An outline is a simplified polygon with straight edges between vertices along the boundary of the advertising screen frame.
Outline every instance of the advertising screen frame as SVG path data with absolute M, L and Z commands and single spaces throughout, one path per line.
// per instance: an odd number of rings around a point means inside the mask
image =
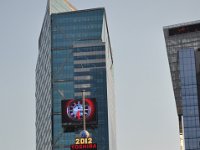
M 82 112 L 80 107 L 82 107 L 82 99 L 65 99 L 61 101 L 62 115 L 62 125 L 65 130 L 65 132 L 71 132 L 75 130 L 83 127 Z M 86 124 L 87 128 L 96 128 L 98 123 L 97 120 L 97 105 L 96 98 L 85 98 L 85 102 L 86 104 L 85 109 L 86 115 L 89 114 L 86 117 Z

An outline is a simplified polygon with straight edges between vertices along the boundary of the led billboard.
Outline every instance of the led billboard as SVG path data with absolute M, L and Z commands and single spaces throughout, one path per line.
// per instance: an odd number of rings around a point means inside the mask
M 83 109 L 82 100 L 80 99 L 70 99 L 66 100 L 62 100 L 62 124 L 65 129 L 67 129 L 66 132 L 69 131 L 74 131 L 75 128 L 79 128 L 83 126 Z M 94 98 L 86 98 L 85 101 L 85 109 L 86 123 L 87 127 L 91 127 L 92 126 L 97 125 L 96 106 L 96 99 Z

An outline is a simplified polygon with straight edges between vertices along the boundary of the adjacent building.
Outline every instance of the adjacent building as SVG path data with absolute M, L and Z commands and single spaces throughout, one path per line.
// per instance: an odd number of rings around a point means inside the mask
M 181 150 L 200 150 L 200 124 L 199 120 L 200 116 L 199 109 L 200 111 L 200 21 L 194 21 L 196 22 L 191 22 L 175 25 L 164 27 L 164 33 L 166 44 L 169 63 L 170 68 L 173 87 L 175 99 L 176 100 L 177 112 L 179 120 Z
M 95 126 L 88 126 L 87 129 L 91 135 L 94 143 L 97 143 L 97 150 L 116 150 L 115 104 L 113 78 L 113 59 L 109 36 L 105 10 L 104 8 L 99 8 L 83 10 L 76 10 L 67 0 L 48 0 L 47 7 L 41 32 L 39 39 L 39 47 L 38 58 L 36 68 L 36 142 L 36 150 L 70 150 L 70 145 L 74 144 L 74 140 L 82 129 L 78 128 L 78 127 L 73 130 L 68 130 L 68 127 L 63 125 L 62 122 L 61 103 L 63 99 L 82 99 L 82 91 L 85 90 L 85 97 L 93 99 L 95 98 L 97 122 Z

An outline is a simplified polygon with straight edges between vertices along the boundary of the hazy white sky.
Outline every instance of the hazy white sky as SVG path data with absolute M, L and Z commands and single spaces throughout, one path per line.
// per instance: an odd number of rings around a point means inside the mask
M 168 25 L 197 20 L 200 18 L 200 12 L 199 8 L 200 4 L 200 0 L 150 0 L 71 0 L 71 2 L 77 9 L 81 9 L 97 7 L 105 7 L 106 9 L 111 41 L 114 57 L 117 112 L 117 128 L 118 150 L 179 150 L 178 123 L 170 76 L 162 27 Z M 2 0 L 0 6 L 0 105 L 0 150 L 35 150 L 35 67 L 37 59 L 38 49 L 38 39 L 46 7 L 46 0 L 26 0 L 10 1 Z

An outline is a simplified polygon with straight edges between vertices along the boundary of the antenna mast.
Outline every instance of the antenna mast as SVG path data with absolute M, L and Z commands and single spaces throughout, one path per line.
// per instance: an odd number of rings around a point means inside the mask
M 83 130 L 86 130 L 86 124 L 85 111 L 85 90 L 82 90 L 82 97 L 83 111 Z

